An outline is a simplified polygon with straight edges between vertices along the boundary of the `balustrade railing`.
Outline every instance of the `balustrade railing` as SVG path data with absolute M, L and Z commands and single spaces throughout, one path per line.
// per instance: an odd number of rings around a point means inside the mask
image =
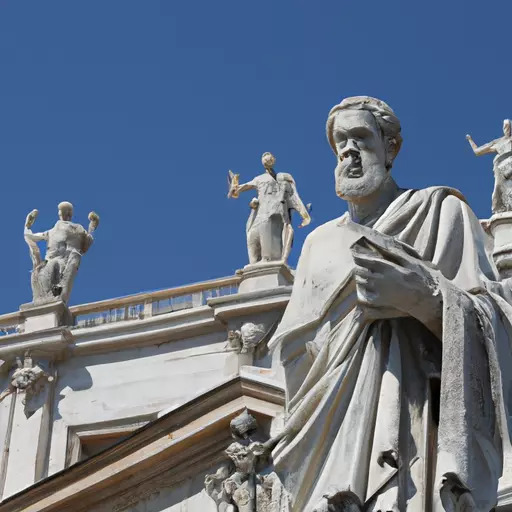
M 69 307 L 73 320 L 73 329 L 88 328 L 118 322 L 143 319 L 172 312 L 189 309 L 206 305 L 209 298 L 225 296 L 237 293 L 240 280 L 239 275 L 168 289 L 138 294 L 86 304 Z M 23 318 L 19 312 L 0 315 L 0 337 L 23 332 Z
M 70 310 L 74 318 L 74 328 L 77 329 L 130 320 L 136 320 L 206 305 L 209 298 L 230 295 L 238 292 L 238 285 L 240 280 L 239 276 L 234 276 L 175 288 L 140 294 L 83 305 L 71 307 Z
M 13 334 L 19 333 L 20 331 L 21 318 L 20 317 L 19 312 L 14 312 L 16 313 L 11 313 L 3 315 L 0 315 L 0 337 Z

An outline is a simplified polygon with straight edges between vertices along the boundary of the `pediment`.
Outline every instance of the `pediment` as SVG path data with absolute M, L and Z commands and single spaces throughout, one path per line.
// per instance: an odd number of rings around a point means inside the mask
M 192 500 L 202 512 L 208 512 L 210 503 L 215 510 L 215 503 L 201 490 L 205 474 L 214 471 L 226 458 L 224 451 L 231 442 L 230 421 L 246 409 L 268 430 L 273 419 L 282 417 L 284 404 L 284 392 L 282 388 L 268 379 L 247 375 L 232 378 L 211 390 L 205 392 L 176 409 L 167 413 L 136 431 L 126 439 L 88 459 L 55 474 L 12 496 L 0 503 L 0 512 L 53 512 L 76 511 L 101 512 L 126 510 L 136 512 L 140 510 L 155 512 L 174 510 L 173 505 L 182 500 Z

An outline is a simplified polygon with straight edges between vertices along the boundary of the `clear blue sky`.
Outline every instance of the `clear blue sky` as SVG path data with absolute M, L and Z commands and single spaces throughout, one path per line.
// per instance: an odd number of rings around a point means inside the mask
M 87 213 L 93 209 L 102 216 L 95 242 L 79 270 L 71 302 L 75 304 L 229 275 L 247 263 L 245 228 L 250 192 L 237 201 L 226 199 L 226 172 L 232 168 L 244 181 L 261 172 L 260 155 L 269 150 L 277 156 L 276 170 L 293 173 L 304 202 L 313 202 L 313 224 L 298 233 L 290 261 L 295 264 L 305 236 L 314 227 L 345 212 L 345 204 L 334 194 L 334 157 L 325 139 L 325 120 L 330 107 L 348 95 L 372 95 L 387 101 L 402 120 L 404 143 L 393 172 L 401 186 L 416 187 L 444 184 L 460 188 L 480 217 L 489 217 L 493 182 L 491 157 L 474 157 L 464 136 L 468 131 L 479 144 L 501 135 L 502 119 L 512 116 L 512 69 L 510 61 L 512 2 L 506 0 L 356 1 L 329 0 L 317 2 L 299 0 L 259 1 L 53 0 L 0 0 L 0 168 L 3 190 L 0 208 L 2 231 L 0 312 L 12 311 L 31 299 L 29 276 L 31 261 L 22 234 L 25 215 L 35 207 L 41 212 L 33 229 L 46 230 L 55 223 L 58 201 L 74 202 L 77 221 L 87 225 Z

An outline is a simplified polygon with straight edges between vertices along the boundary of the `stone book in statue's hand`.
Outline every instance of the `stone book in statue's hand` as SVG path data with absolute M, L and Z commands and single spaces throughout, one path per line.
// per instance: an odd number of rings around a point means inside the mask
M 396 238 L 382 233 L 366 226 L 360 225 L 353 222 L 348 222 L 345 227 L 354 234 L 354 240 L 350 245 L 352 251 L 362 251 L 373 254 L 377 253 L 388 260 L 393 261 L 393 255 L 394 253 L 402 257 L 411 258 L 421 261 L 421 257 L 414 248 L 409 245 L 402 242 Z
M 393 237 L 364 226 L 350 222 L 345 225 L 353 240 L 350 246 L 353 266 L 350 276 L 356 283 L 358 306 L 365 321 L 388 318 L 395 318 L 409 315 L 391 304 L 387 305 L 386 292 L 394 293 L 394 281 L 384 288 L 384 293 L 375 292 L 363 277 L 366 269 L 355 271 L 357 263 L 353 259 L 376 261 L 383 260 L 397 266 L 404 268 L 407 264 L 416 265 L 420 264 L 430 267 L 429 263 L 425 263 L 415 249 Z M 375 276 L 370 270 L 371 278 Z M 368 293 L 368 287 L 370 291 L 368 296 L 364 292 Z M 382 276 L 378 276 L 382 282 Z

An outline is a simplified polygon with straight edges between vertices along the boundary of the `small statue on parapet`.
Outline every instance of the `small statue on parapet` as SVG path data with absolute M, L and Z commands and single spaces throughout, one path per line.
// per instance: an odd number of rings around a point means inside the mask
M 275 173 L 273 168 L 275 164 L 275 158 L 272 154 L 267 152 L 262 155 L 262 163 L 265 169 L 265 173 L 244 184 L 239 185 L 239 175 L 229 171 L 228 181 L 229 185 L 228 198 L 238 198 L 240 193 L 252 189 L 256 189 L 259 196 L 250 202 L 251 211 L 246 228 L 249 259 L 250 264 L 273 261 L 281 261 L 286 262 L 291 250 L 294 232 L 291 223 L 291 210 L 296 210 L 301 216 L 303 220 L 299 227 L 307 226 L 311 221 L 308 209 L 303 203 L 297 191 L 295 181 L 289 173 Z
M 28 244 L 33 265 L 31 280 L 34 304 L 42 304 L 58 300 L 68 302 L 74 279 L 82 258 L 93 242 L 92 233 L 99 225 L 99 216 L 92 211 L 89 215 L 89 227 L 87 232 L 82 225 L 72 222 L 73 206 L 70 202 L 62 202 L 58 205 L 59 219 L 53 228 L 47 231 L 39 233 L 33 233 L 31 229 L 38 215 L 38 210 L 34 210 L 28 214 L 25 222 L 24 237 L 27 244 Z M 44 240 L 47 244 L 46 257 L 42 259 L 37 242 Z
M 470 135 L 465 135 L 476 156 L 495 153 L 494 163 L 495 185 L 492 197 L 492 210 L 493 214 L 512 211 L 512 182 L 510 179 L 512 176 L 512 121 L 506 118 L 503 122 L 503 136 L 481 146 L 477 146 Z

